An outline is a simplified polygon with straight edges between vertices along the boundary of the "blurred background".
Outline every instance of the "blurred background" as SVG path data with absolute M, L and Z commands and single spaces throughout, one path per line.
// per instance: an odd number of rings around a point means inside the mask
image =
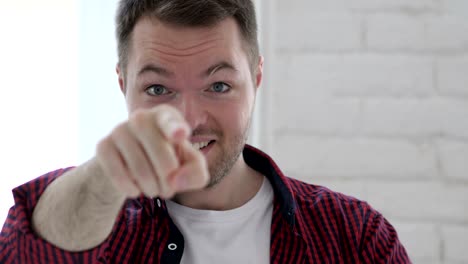
M 265 59 L 265 77 L 258 103 L 250 142 L 273 156 L 288 175 L 315 184 L 319 184 L 367 201 L 386 216 L 396 228 L 414 263 L 432 263 L 449 264 L 468 263 L 468 0 L 256 0 L 259 15 L 261 46 Z M 116 56 L 113 24 L 116 0 L 30 0 L 12 1 L 0 0 L 0 116 L 0 222 L 4 221 L 9 207 L 13 204 L 11 189 L 51 170 L 82 163 L 93 155 L 96 142 L 127 116 L 123 97 L 119 90 L 115 73 Z

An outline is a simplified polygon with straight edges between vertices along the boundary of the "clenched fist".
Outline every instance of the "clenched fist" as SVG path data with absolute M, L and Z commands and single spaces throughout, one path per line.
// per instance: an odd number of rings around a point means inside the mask
M 128 120 L 117 126 L 109 135 L 98 143 L 96 153 L 96 159 L 105 175 L 111 179 L 117 189 L 127 196 L 133 198 L 143 194 L 149 197 L 156 197 L 169 198 L 179 192 L 203 188 L 209 182 L 209 175 L 206 160 L 202 153 L 193 147 L 189 139 L 191 132 L 189 126 L 177 109 L 167 105 L 160 105 L 150 109 L 135 111 Z

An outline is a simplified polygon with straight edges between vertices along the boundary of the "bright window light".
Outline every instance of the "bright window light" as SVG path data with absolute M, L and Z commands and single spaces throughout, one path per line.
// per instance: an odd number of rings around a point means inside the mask
M 0 110 L 1 116 L 0 141 L 0 221 L 3 225 L 9 208 L 13 205 L 11 189 L 48 171 L 76 164 L 78 153 L 77 143 L 78 135 L 78 92 L 78 32 L 76 3 L 72 0 L 23 0 L 19 1 L 0 1 L 0 31 L 2 36 L 0 42 L 0 71 L 1 77 Z

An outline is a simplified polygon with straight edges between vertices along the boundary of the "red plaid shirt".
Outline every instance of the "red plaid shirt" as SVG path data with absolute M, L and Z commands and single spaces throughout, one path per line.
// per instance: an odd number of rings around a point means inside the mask
M 399 241 L 395 230 L 380 213 L 370 207 L 367 203 L 345 195 L 331 191 L 323 187 L 308 184 L 285 176 L 271 158 L 264 153 L 250 146 L 246 146 L 243 153 L 246 162 L 250 166 L 266 176 L 273 186 L 275 193 L 271 232 L 270 263 L 410 263 L 407 253 Z M 73 253 L 62 250 L 41 239 L 31 229 L 31 215 L 40 195 L 51 182 L 68 170 L 61 169 L 42 176 L 13 190 L 15 204 L 10 210 L 0 236 L 0 263 L 134 263 L 180 263 L 184 247 L 184 238 L 170 218 L 164 201 L 159 199 L 140 198 L 127 201 L 118 218 L 111 234 L 100 246 L 85 252 Z

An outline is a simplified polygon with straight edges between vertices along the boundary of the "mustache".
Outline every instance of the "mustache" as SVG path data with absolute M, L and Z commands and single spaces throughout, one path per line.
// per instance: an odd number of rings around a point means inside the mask
M 214 135 L 218 137 L 221 137 L 223 134 L 221 130 L 212 128 L 204 127 L 198 127 L 194 129 L 193 128 L 191 135 L 192 136 L 199 136 Z

